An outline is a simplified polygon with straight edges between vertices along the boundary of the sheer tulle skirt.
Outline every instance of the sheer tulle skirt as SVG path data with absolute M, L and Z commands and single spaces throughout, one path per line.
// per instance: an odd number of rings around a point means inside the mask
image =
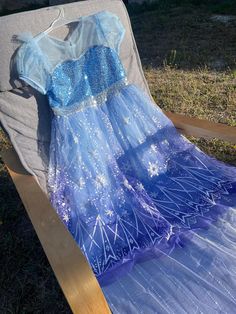
M 228 209 L 228 211 L 214 224 L 207 230 L 201 230 L 191 231 L 192 236 L 183 247 L 177 245 L 170 255 L 165 254 L 160 257 L 151 259 L 145 262 L 136 264 L 129 273 L 121 277 L 111 284 L 103 287 L 103 291 L 114 314 L 117 313 L 146 313 L 150 314 L 159 313 L 205 313 L 235 313 L 236 303 L 236 245 L 235 241 L 236 235 L 236 209 Z
M 236 226 L 235 212 L 236 200 L 236 168 L 229 166 L 206 155 L 184 137 L 179 134 L 171 122 L 155 104 L 134 85 L 128 85 L 115 94 L 108 95 L 106 103 L 96 107 L 90 107 L 67 116 L 53 117 L 48 184 L 52 203 L 63 221 L 88 259 L 103 288 L 105 294 L 113 312 L 118 313 L 232 313 L 236 303 L 236 258 L 235 254 Z

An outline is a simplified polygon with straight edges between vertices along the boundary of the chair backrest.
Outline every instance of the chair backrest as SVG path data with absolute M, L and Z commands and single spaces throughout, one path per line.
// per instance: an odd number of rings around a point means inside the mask
M 42 188 L 46 192 L 46 177 L 50 136 L 50 128 L 51 114 L 47 102 L 47 98 L 31 88 L 26 89 L 21 89 L 24 84 L 17 79 L 17 75 L 13 60 L 19 44 L 14 39 L 16 34 L 29 31 L 34 35 L 46 29 L 57 16 L 59 11 L 53 7 L 49 7 L 36 10 L 13 14 L 8 16 L 4 16 L 0 18 L 0 40 L 1 44 L 0 51 L 0 118 L 1 124 L 9 136 L 15 149 L 17 152 L 23 165 L 27 171 L 34 175 Z M 130 20 L 125 7 L 121 0 L 93 0 L 78 2 L 63 5 L 65 16 L 70 19 L 85 15 L 89 15 L 102 10 L 107 10 L 117 15 L 120 19 L 126 30 L 125 36 L 121 45 L 120 50 L 121 59 L 127 71 L 129 81 L 136 84 L 150 95 L 149 89 L 143 73 L 140 60 L 131 27 Z M 66 29 L 67 28 L 61 27 L 53 31 L 56 36 L 64 38 Z

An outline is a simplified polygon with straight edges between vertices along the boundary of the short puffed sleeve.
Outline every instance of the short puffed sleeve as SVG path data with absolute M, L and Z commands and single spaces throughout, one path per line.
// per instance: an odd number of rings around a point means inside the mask
M 119 17 L 116 15 L 108 11 L 102 11 L 97 16 L 98 21 L 100 25 L 101 30 L 106 42 L 111 48 L 115 49 L 117 53 L 119 53 L 120 47 L 120 45 L 123 39 L 125 33 L 125 29 Z
M 41 93 L 45 95 L 48 89 L 48 73 L 44 58 L 38 48 L 37 43 L 35 43 L 33 38 L 23 43 L 19 48 L 16 54 L 15 59 L 16 67 L 19 79 L 24 81 L 35 89 Z

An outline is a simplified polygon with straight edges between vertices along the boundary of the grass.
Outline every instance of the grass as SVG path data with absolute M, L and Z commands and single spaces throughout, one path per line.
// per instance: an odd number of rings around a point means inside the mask
M 216 122 L 227 124 L 232 126 L 236 126 L 236 95 L 235 80 L 230 72 L 218 72 L 207 69 L 187 70 L 178 69 L 167 66 L 162 68 L 151 68 L 145 69 L 145 74 L 149 84 L 153 98 L 159 106 L 165 110 L 199 118 L 200 119 L 207 119 Z
M 205 1 L 169 1 L 165 0 L 151 6 L 129 7 L 133 29 L 142 61 L 144 71 L 150 87 L 152 95 L 159 106 L 166 110 L 230 125 L 236 126 L 236 27 L 235 20 L 227 24 L 211 19 L 214 14 L 236 14 L 234 1 Z M 23 314 L 34 313 L 71 313 L 66 301 L 55 278 L 12 182 L 2 162 L 0 161 L 0 248 L 1 255 L 0 262 L 0 314 L 17 313 Z M 234 146 L 228 143 L 214 139 L 209 141 L 203 139 L 189 138 L 207 153 L 223 161 L 236 165 L 236 151 Z M 10 144 L 1 131 L 0 136 L 0 146 L 5 147 Z

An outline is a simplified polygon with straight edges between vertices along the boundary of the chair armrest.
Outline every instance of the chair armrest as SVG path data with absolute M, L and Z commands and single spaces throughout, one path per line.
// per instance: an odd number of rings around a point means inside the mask
M 211 122 L 210 121 L 193 118 L 182 115 L 169 112 L 164 112 L 170 120 L 171 119 L 175 126 L 180 132 L 184 134 L 198 137 L 209 138 L 216 138 L 230 142 L 236 145 L 236 127 L 228 126 L 224 124 Z
M 14 149 L 11 149 L 1 152 L 3 159 L 11 176 L 24 205 L 33 225 L 44 250 L 52 268 L 67 300 L 73 312 L 77 314 L 106 314 L 111 313 L 101 289 L 85 257 L 67 229 L 62 222 L 56 212 L 52 207 L 45 193 L 41 190 L 34 177 L 27 173 L 21 164 Z

